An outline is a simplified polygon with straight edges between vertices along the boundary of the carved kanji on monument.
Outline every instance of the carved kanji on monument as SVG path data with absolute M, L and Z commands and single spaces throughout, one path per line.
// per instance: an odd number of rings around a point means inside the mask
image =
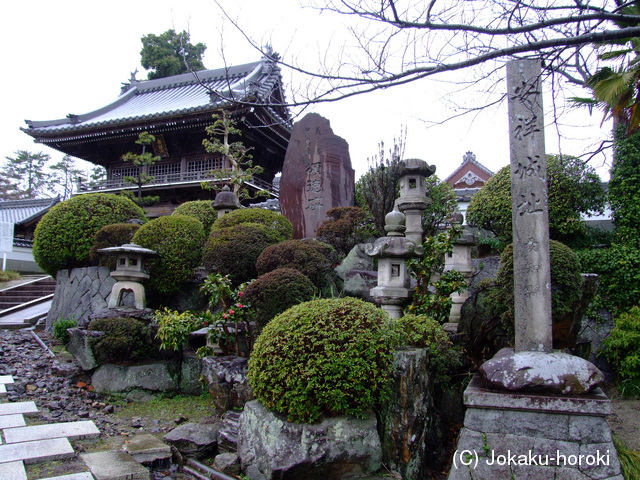
M 281 211 L 293 224 L 295 238 L 314 238 L 319 224 L 325 219 L 327 211 L 331 208 L 341 206 L 352 206 L 354 202 L 354 171 L 351 164 L 347 142 L 333 133 L 329 121 L 318 114 L 310 113 L 294 124 L 285 158 L 280 185 L 280 199 Z

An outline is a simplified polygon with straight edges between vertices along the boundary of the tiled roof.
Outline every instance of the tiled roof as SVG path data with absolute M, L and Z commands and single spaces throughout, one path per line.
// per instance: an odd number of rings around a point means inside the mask
M 452 179 L 458 175 L 459 175 L 465 165 L 470 164 L 474 165 L 487 174 L 487 179 L 494 175 L 494 173 L 486 167 L 476 160 L 476 155 L 471 152 L 465 152 L 467 153 L 463 156 L 463 160 L 459 167 L 447 177 L 444 181 L 447 182 L 451 182 Z
M 0 221 L 16 224 L 23 224 L 46 213 L 49 209 L 60 201 L 60 196 L 53 198 L 6 201 L 0 201 Z
M 72 134 L 106 126 L 115 126 L 133 122 L 212 110 L 229 105 L 234 101 L 250 101 L 260 103 L 268 103 L 273 90 L 279 87 L 280 71 L 276 64 L 266 58 L 254 63 L 213 70 L 208 70 L 146 81 L 132 81 L 123 87 L 123 92 L 113 103 L 87 114 L 77 115 L 70 114 L 64 119 L 45 121 L 26 121 L 28 128 L 21 129 L 27 134 L 38 137 L 50 134 Z M 270 109 L 272 114 L 281 117 L 274 110 Z M 279 118 L 286 124 L 289 118 Z

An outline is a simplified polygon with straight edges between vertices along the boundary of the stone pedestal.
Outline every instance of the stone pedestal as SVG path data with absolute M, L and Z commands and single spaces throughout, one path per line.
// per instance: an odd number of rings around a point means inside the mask
M 463 274 L 469 284 L 475 272 L 472 260 L 471 252 L 472 248 L 475 244 L 475 237 L 472 233 L 466 232 L 463 236 L 454 241 L 452 254 L 445 257 L 445 270 L 456 270 Z M 453 302 L 449 318 L 449 323 L 459 324 L 462 306 L 469 297 L 469 290 L 466 289 L 461 292 L 453 293 L 451 296 Z M 452 330 L 457 331 L 457 328 Z
M 593 394 L 574 396 L 505 392 L 484 388 L 477 374 L 464 392 L 464 399 L 467 410 L 448 480 L 487 480 L 517 478 L 525 478 L 531 480 L 567 479 L 593 480 L 598 479 L 623 480 L 617 454 L 606 419 L 611 410 L 609 399 L 598 388 Z

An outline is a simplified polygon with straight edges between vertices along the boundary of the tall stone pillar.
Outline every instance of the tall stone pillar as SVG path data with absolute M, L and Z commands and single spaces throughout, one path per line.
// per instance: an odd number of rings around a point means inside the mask
M 552 348 L 551 283 L 549 244 L 549 229 L 547 195 L 547 181 L 541 84 L 541 67 L 539 62 L 523 60 L 508 62 L 507 68 L 510 144 L 514 262 L 515 318 L 515 351 L 531 351 L 550 352 Z

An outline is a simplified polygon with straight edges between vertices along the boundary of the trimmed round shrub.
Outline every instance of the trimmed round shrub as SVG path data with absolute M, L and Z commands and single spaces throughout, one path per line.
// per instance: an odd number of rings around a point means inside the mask
M 408 314 L 395 321 L 398 337 L 397 342 L 398 346 L 410 346 L 429 349 L 429 362 L 434 372 L 436 382 L 446 382 L 450 380 L 448 373 L 451 369 L 460 365 L 461 361 L 461 355 L 459 350 L 455 348 L 449 337 L 439 322 L 425 315 Z
M 93 263 L 109 267 L 112 271 L 116 267 L 116 259 L 114 255 L 108 255 L 98 252 L 99 249 L 121 246 L 122 245 L 132 243 L 132 239 L 135 233 L 141 226 L 137 224 L 127 223 L 117 223 L 102 227 L 95 235 L 93 245 L 90 252 L 89 257 Z
M 573 304 L 582 296 L 582 287 L 581 266 L 579 258 L 575 252 L 560 242 L 550 239 L 551 280 L 552 300 L 552 315 L 553 321 L 559 321 L 565 315 L 571 311 Z M 498 288 L 491 291 L 489 295 L 489 302 L 493 309 L 500 315 L 504 327 L 513 337 L 514 329 L 514 283 L 513 260 L 513 244 L 505 248 L 501 256 L 500 266 L 495 281 Z
M 326 214 L 328 218 L 321 223 L 317 230 L 317 239 L 334 247 L 337 252 L 344 258 L 355 245 L 366 242 L 377 235 L 371 215 L 363 209 L 359 207 L 335 207 L 328 210 Z
M 217 219 L 212 226 L 213 230 L 221 229 L 231 227 L 245 223 L 261 224 L 267 227 L 267 232 L 270 238 L 270 243 L 276 243 L 291 239 L 293 235 L 293 228 L 291 222 L 282 214 L 269 210 L 257 208 L 242 208 L 233 211 Z
M 344 414 L 361 418 L 388 396 L 388 384 L 393 346 L 386 313 L 372 304 L 353 298 L 315 300 L 297 305 L 280 314 L 266 325 L 256 342 L 249 361 L 248 378 L 254 394 L 266 408 L 285 415 L 291 421 L 312 423 L 322 415 L 334 416 Z
M 256 261 L 265 248 L 273 243 L 265 225 L 252 223 L 245 223 L 220 229 L 214 227 L 209 235 L 203 250 L 203 263 L 207 271 L 229 276 L 233 284 L 237 285 L 255 278 L 259 275 L 256 270 Z
M 250 304 L 256 312 L 255 320 L 260 325 L 264 325 L 277 315 L 294 305 L 311 300 L 316 290 L 312 282 L 303 274 L 297 270 L 288 268 L 280 268 L 260 276 L 248 285 L 243 294 L 246 303 Z
M 200 265 L 205 235 L 202 223 L 194 217 L 182 215 L 173 215 L 157 218 L 140 227 L 133 237 L 133 242 L 143 247 L 155 250 L 161 257 L 148 260 L 147 264 L 150 276 L 149 285 L 152 289 L 161 294 L 168 294 L 179 291 L 184 282 L 188 280 L 193 273 L 194 268 Z
M 298 270 L 310 279 L 317 288 L 321 289 L 334 281 L 333 260 L 335 256 L 335 250 L 329 245 L 320 241 L 308 239 L 302 240 L 291 240 L 279 243 L 265 248 L 258 258 L 256 264 L 257 274 L 262 275 L 279 268 L 292 268 Z
M 186 202 L 177 207 L 173 214 L 176 215 L 185 215 L 194 217 L 201 221 L 204 227 L 204 230 L 207 235 L 210 231 L 211 227 L 217 218 L 217 213 L 212 205 L 212 201 L 208 200 L 199 200 L 197 201 L 192 201 Z
M 153 334 L 148 325 L 136 319 L 127 317 L 116 317 L 93 320 L 88 326 L 88 330 L 103 331 L 104 335 L 90 338 L 90 344 L 95 357 L 99 364 L 110 363 L 130 362 L 148 359 L 155 357 L 157 352 L 152 346 Z
M 144 211 L 130 200 L 118 195 L 110 194 L 88 194 L 73 197 L 55 206 L 44 216 L 35 229 L 33 251 L 34 258 L 40 267 L 46 272 L 54 276 L 58 270 L 70 268 L 82 267 L 90 265 L 89 255 L 94 239 L 95 234 L 106 225 L 125 222 L 130 219 L 137 219 L 144 220 Z

